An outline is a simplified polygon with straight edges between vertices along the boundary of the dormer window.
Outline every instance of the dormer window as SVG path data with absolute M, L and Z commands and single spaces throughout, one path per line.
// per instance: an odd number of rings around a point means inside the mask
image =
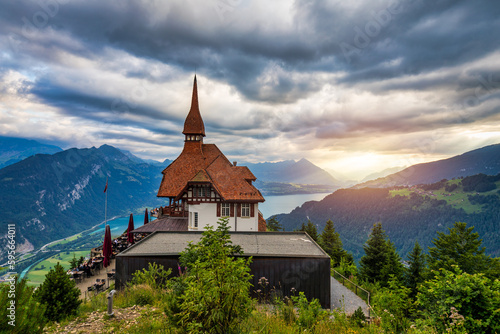
M 193 190 L 193 197 L 210 197 L 210 187 L 206 186 L 202 186 L 200 187 L 194 187 Z

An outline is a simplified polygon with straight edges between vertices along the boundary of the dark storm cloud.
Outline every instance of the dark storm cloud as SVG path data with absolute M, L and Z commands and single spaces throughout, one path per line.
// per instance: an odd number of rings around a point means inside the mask
M 443 89 L 452 104 L 463 103 L 480 84 L 474 83 L 474 77 L 486 77 L 493 71 L 487 68 L 462 74 L 460 66 L 476 61 L 499 49 L 500 3 L 486 0 L 460 1 L 403 0 L 359 2 L 298 0 L 294 4 L 292 13 L 275 13 L 277 22 L 281 15 L 292 15 L 291 24 L 280 29 L 268 29 L 269 23 L 245 12 L 245 5 L 231 12 L 236 23 L 221 21 L 210 2 L 200 3 L 192 1 L 168 2 L 163 9 L 148 1 L 125 2 L 113 1 L 50 1 L 43 2 L 18 1 L 1 3 L 0 31 L 10 42 L 14 56 L 8 63 L 11 68 L 29 63 L 60 63 L 60 51 L 96 60 L 107 57 L 106 48 L 116 49 L 142 59 L 158 61 L 192 74 L 194 70 L 220 82 L 228 83 L 249 100 L 275 104 L 294 103 L 320 90 L 326 82 L 346 88 L 359 85 L 374 94 L 385 94 L 391 91 L 427 91 Z M 139 114 L 152 119 L 182 121 L 150 107 L 131 108 L 124 103 L 117 104 L 118 97 L 100 96 L 68 89 L 49 80 L 36 82 L 31 92 L 48 104 L 64 109 L 67 114 L 102 121 L 100 112 Z M 349 122 L 320 118 L 314 119 L 307 127 L 320 126 L 317 137 L 352 135 L 369 131 L 418 130 L 434 122 L 435 126 L 449 122 L 460 122 L 459 118 L 444 117 L 439 121 L 421 117 L 425 112 L 412 117 L 394 116 L 388 119 Z M 146 79 L 153 82 L 168 81 L 168 76 L 152 76 L 149 68 L 124 68 L 124 77 Z M 249 129 L 253 127 L 273 124 L 259 117 L 228 131 Z M 276 125 L 284 133 L 304 128 L 304 122 L 290 122 Z M 423 75 L 448 67 L 458 67 L 456 72 L 430 78 Z M 494 109 L 469 114 L 469 122 L 498 113 Z M 495 93 L 475 93 L 477 105 L 496 97 Z M 318 72 L 343 75 L 339 79 L 323 79 Z M 214 122 L 206 124 L 222 133 L 225 126 Z M 68 38 L 47 38 L 59 33 Z M 129 122 L 117 116 L 116 122 Z M 270 77 L 268 81 L 260 80 L 265 75 Z M 158 130 L 146 125 L 152 131 Z
M 77 117 L 109 124 L 119 125 L 144 128 L 156 133 L 168 135 L 178 133 L 158 126 L 158 122 L 165 121 L 181 122 L 180 118 L 167 114 L 164 110 L 160 111 L 153 108 L 128 102 L 122 99 L 112 97 L 91 95 L 84 92 L 64 87 L 57 84 L 53 84 L 50 80 L 43 79 L 36 82 L 29 92 L 37 97 L 47 104 L 58 108 L 64 115 Z M 143 121 L 138 121 L 137 118 L 131 119 L 124 117 L 128 115 L 139 115 Z
M 431 70 L 439 67 L 462 63 L 481 56 L 498 48 L 498 36 L 494 32 L 500 28 L 500 4 L 489 1 L 423 1 L 399 0 L 391 2 L 380 1 L 355 8 L 342 7 L 340 2 L 308 1 L 297 1 L 295 5 L 294 27 L 284 32 L 274 32 L 263 29 L 264 22 L 256 23 L 246 30 L 236 29 L 218 23 L 214 12 L 201 18 L 188 8 L 195 4 L 187 3 L 171 6 L 163 18 L 150 22 L 150 17 L 154 10 L 148 2 L 121 3 L 117 2 L 89 2 L 84 6 L 79 1 L 59 5 L 57 14 L 49 19 L 47 26 L 55 27 L 68 32 L 96 54 L 106 45 L 124 50 L 139 57 L 148 57 L 181 67 L 190 72 L 196 67 L 210 75 L 228 81 L 251 99 L 267 98 L 260 96 L 254 80 L 266 67 L 269 61 L 280 61 L 289 69 L 301 68 L 304 72 L 319 67 L 333 71 L 343 68 L 351 70 L 342 82 L 351 84 L 359 81 L 374 80 Z M 25 17 L 33 22 L 41 7 L 32 2 L 20 1 L 4 4 L 2 30 L 8 24 L 23 28 Z M 277 96 L 285 96 L 298 84 L 284 78 L 274 86 Z M 350 57 L 351 63 L 347 63 L 340 45 L 343 41 L 360 51 Z M 379 67 L 383 62 L 400 57 L 402 62 L 395 68 L 385 69 Z M 316 91 L 319 86 L 300 83 L 300 92 Z M 380 13 L 389 12 L 389 18 L 379 19 Z M 333 57 L 328 64 L 321 61 L 326 57 Z M 368 42 L 361 46 L 357 41 Z M 72 51 L 68 46 L 58 45 Z

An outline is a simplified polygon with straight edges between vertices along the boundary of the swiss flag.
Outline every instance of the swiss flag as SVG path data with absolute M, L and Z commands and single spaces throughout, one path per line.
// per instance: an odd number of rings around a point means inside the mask
M 108 180 L 106 180 L 106 184 L 104 190 L 104 194 L 107 190 L 108 184 Z

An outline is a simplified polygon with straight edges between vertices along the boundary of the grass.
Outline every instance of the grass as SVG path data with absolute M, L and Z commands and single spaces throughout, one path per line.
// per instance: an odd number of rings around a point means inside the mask
M 66 238 L 63 240 L 52 245 L 51 244 L 52 249 L 54 246 L 61 245 L 71 242 L 77 239 L 83 235 L 80 233 L 75 235 L 74 235 L 70 237 Z
M 390 197 L 401 196 L 409 197 L 412 192 L 413 194 L 413 191 L 407 188 L 403 188 L 405 189 L 398 189 L 389 191 Z
M 46 275 L 49 271 L 51 267 L 52 268 L 59 262 L 63 266 L 65 270 L 70 269 L 69 261 L 73 259 L 73 255 L 74 253 L 77 259 L 81 256 L 88 256 L 90 251 L 77 251 L 73 252 L 69 251 L 65 251 L 57 254 L 39 263 L 35 266 L 30 269 L 26 276 L 29 281 L 29 285 L 38 286 L 43 283 Z
M 446 191 L 444 187 L 437 190 L 425 191 L 418 188 L 407 188 L 390 190 L 389 194 L 392 197 L 399 196 L 410 197 L 411 194 L 414 193 L 434 199 L 439 200 L 445 200 L 447 204 L 456 209 L 463 209 L 467 214 L 476 213 L 480 213 L 483 205 L 470 203 L 468 196 L 477 193 L 468 192 L 464 192 L 459 179 L 447 181 L 448 185 L 455 184 L 459 185 L 454 191 L 450 192 Z M 484 196 L 494 194 L 498 194 L 498 189 L 496 189 L 488 192 L 482 193 L 480 194 Z M 496 182 L 497 188 L 500 188 L 500 181 Z

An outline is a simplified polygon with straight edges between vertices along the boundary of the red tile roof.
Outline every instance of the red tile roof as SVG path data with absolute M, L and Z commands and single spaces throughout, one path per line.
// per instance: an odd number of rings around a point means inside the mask
M 252 185 L 250 181 L 254 181 L 256 178 L 247 167 L 239 166 L 233 166 L 220 150 L 213 144 L 200 144 L 200 150 L 184 149 L 180 156 L 163 171 L 163 178 L 158 193 L 158 197 L 181 197 L 183 192 L 188 184 L 188 182 L 208 182 L 212 184 L 214 188 L 225 201 L 240 201 L 261 202 L 265 201 L 259 190 Z M 196 143 L 186 142 L 188 145 Z
M 184 144 L 184 148 L 180 156 L 169 165 L 163 172 L 163 178 L 158 193 L 157 197 L 169 197 L 180 198 L 183 194 L 187 187 L 189 182 L 209 182 L 213 187 L 217 191 L 224 201 L 234 201 L 263 202 L 264 198 L 257 188 L 250 183 L 257 179 L 246 166 L 234 166 L 214 144 L 203 144 L 202 141 L 194 140 L 186 140 Z M 204 133 L 203 121 L 199 111 L 197 97 L 197 85 L 195 76 L 193 91 L 193 97 L 191 109 L 186 119 L 184 130 L 183 134 L 193 134 L 200 129 L 200 123 L 202 131 L 197 134 Z

